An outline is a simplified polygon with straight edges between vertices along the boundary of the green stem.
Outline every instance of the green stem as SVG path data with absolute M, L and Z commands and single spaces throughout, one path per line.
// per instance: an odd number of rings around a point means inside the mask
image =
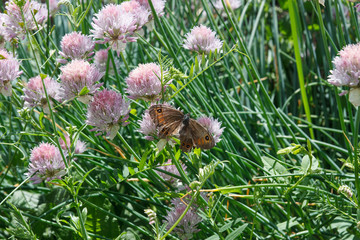
M 294 48 L 296 61 L 296 65 L 297 69 L 301 94 L 304 108 L 307 119 L 310 125 L 309 128 L 311 139 L 315 139 L 314 132 L 312 126 L 311 112 L 310 109 L 307 95 L 306 90 L 304 78 L 304 75 L 301 56 L 300 51 L 300 43 L 299 41 L 301 36 L 300 36 L 299 32 L 300 24 L 298 20 L 297 15 L 296 0 L 289 0 L 288 2 L 290 15 L 290 19 L 292 36 L 294 43 Z
M 359 108 L 357 108 L 355 118 L 354 135 L 353 133 L 354 139 L 353 145 L 354 149 L 354 159 L 355 177 L 355 183 L 357 195 L 357 205 L 360 201 L 360 188 L 359 173 L 358 154 L 358 136 L 359 132 L 360 116 Z M 357 217 L 357 219 L 360 220 L 360 216 L 358 212 Z

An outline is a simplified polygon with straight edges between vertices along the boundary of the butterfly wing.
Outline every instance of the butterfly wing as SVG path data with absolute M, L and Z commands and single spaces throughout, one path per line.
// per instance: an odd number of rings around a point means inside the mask
M 180 149 L 185 152 L 190 152 L 193 146 L 193 140 L 190 127 L 191 126 L 187 125 L 182 128 L 179 133 L 180 137 Z
M 184 117 L 184 114 L 180 111 L 176 109 L 162 104 L 157 104 L 159 105 L 154 105 L 149 108 L 149 113 L 154 122 L 159 130 L 159 137 L 161 138 L 165 138 L 169 136 L 174 135 L 179 129 L 182 124 L 182 121 Z
M 202 149 L 210 149 L 215 146 L 215 142 L 213 137 L 209 131 L 203 126 L 195 120 L 194 119 L 190 119 L 189 126 L 194 145 Z

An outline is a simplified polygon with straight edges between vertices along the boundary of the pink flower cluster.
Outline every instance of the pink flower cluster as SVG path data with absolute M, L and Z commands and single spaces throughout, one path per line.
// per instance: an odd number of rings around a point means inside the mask
M 104 90 L 97 92 L 93 99 L 88 108 L 87 119 L 86 123 L 96 127 L 92 130 L 95 131 L 106 132 L 110 139 L 114 138 L 120 127 L 120 125 L 125 126 L 129 123 L 125 121 L 128 119 L 130 110 L 130 103 L 125 100 L 121 95 L 121 94 L 114 91 L 104 89 Z
M 11 96 L 12 92 L 12 87 L 11 82 L 18 78 L 22 73 L 23 72 L 19 70 L 20 64 L 18 60 L 5 50 L 4 49 L 0 49 L 0 94 L 2 94 L 6 96 Z
M 339 52 L 339 56 L 335 57 L 333 61 L 334 69 L 330 71 L 330 75 L 327 82 L 336 86 L 343 86 L 356 87 L 359 85 L 360 71 L 360 43 L 356 44 L 351 44 L 346 46 Z
M 215 52 L 215 50 L 220 51 L 222 47 L 223 43 L 217 38 L 216 33 L 211 30 L 211 29 L 206 27 L 202 25 L 193 28 L 190 33 L 187 33 L 185 37 L 186 37 L 183 47 L 191 51 L 197 52 L 200 54 L 209 54 L 211 50 L 211 52 Z
M 140 0 L 130 0 L 118 5 L 113 4 L 109 4 L 103 7 L 99 13 L 95 14 L 92 24 L 93 29 L 91 31 L 92 37 L 96 39 L 98 43 L 102 44 L 109 43 L 112 49 L 116 51 L 118 54 L 125 49 L 126 43 L 136 41 L 137 37 L 136 32 L 140 31 L 142 27 L 152 19 L 150 7 L 147 0 L 146 1 Z M 153 0 L 152 2 L 157 13 L 157 14 L 162 15 L 165 4 L 165 0 Z
M 11 41 L 17 37 L 21 39 L 25 38 L 25 32 L 31 30 L 36 30 L 47 20 L 47 16 L 48 12 L 46 6 L 37 2 L 33 0 L 29 0 L 21 1 L 10 0 L 6 5 L 6 14 L 0 14 L 0 26 L 2 26 L 0 29 L 0 34 L 3 35 L 6 41 Z
M 33 176 L 29 179 L 36 183 L 40 183 L 44 180 L 48 182 L 54 179 L 60 179 L 66 173 L 64 160 L 61 155 L 59 149 L 53 145 L 48 143 L 41 143 L 39 146 L 34 148 L 31 153 L 30 159 L 30 163 L 28 169 L 28 176 Z
M 186 213 L 179 223 L 174 229 L 173 232 L 177 234 L 180 238 L 185 240 L 192 239 L 193 239 L 193 234 L 201 230 L 197 228 L 197 224 L 199 224 L 202 220 L 202 219 L 197 213 L 196 208 L 192 207 L 186 212 Z M 170 229 L 183 213 L 187 207 L 179 198 L 172 200 L 172 205 L 175 207 L 172 207 L 165 218 L 167 220 L 163 222 L 167 224 L 165 228 Z
M 70 60 L 78 59 L 82 59 L 86 60 L 94 54 L 93 49 L 94 51 L 95 44 L 90 37 L 89 37 L 77 32 L 71 32 L 71 33 L 64 35 L 60 43 L 62 51 L 58 53 L 64 58 L 57 60 L 61 63 L 65 64 Z
M 171 159 L 167 159 L 169 160 L 165 163 L 168 165 L 161 166 L 157 169 L 165 170 L 163 171 L 170 173 L 174 175 L 180 176 L 180 174 L 178 170 L 175 165 L 171 164 L 172 163 Z M 177 187 L 179 182 L 179 179 L 172 176 L 163 172 L 159 171 L 157 171 L 158 175 L 160 176 L 167 182 L 174 187 Z M 183 170 L 186 170 L 186 165 L 182 163 L 181 166 Z
M 64 135 L 65 141 L 61 138 L 59 138 L 60 147 L 63 149 L 65 154 L 67 154 L 70 152 L 71 148 L 73 142 L 70 139 L 69 134 L 65 133 Z M 74 144 L 74 152 L 75 154 L 79 154 L 83 153 L 86 149 L 86 143 L 80 140 L 79 140 Z
M 108 54 L 109 50 L 103 49 L 96 52 L 94 58 L 94 62 L 95 66 L 99 69 L 100 72 L 106 72 L 107 67 L 107 65 L 109 69 L 108 69 L 110 74 L 114 74 L 114 70 L 119 68 L 120 66 L 120 62 L 117 58 L 113 57 L 115 65 L 114 67 L 113 62 L 109 58 L 109 64 L 107 64 L 108 62 Z
M 129 75 L 126 79 L 127 87 L 126 91 L 129 95 L 129 98 L 134 99 L 142 99 L 152 101 L 156 100 L 159 96 L 161 92 L 162 88 L 161 79 L 161 70 L 160 66 L 154 63 L 148 63 L 146 64 L 140 64 L 138 67 L 131 71 Z
M 49 108 L 44 89 L 43 84 L 44 81 L 45 88 L 51 104 L 52 106 L 52 100 L 61 101 L 63 92 L 60 83 L 50 77 L 46 77 L 42 82 L 41 76 L 36 76 L 38 77 L 31 78 L 25 86 L 23 90 L 24 94 L 25 106 L 28 107 L 34 107 L 38 106 L 44 109 L 44 113 L 50 113 Z
M 93 65 L 84 60 L 74 60 L 66 65 L 60 68 L 61 72 L 61 83 L 64 90 L 64 99 L 69 100 L 75 97 L 78 97 L 78 100 L 86 104 L 91 100 L 92 96 L 96 91 L 103 83 L 95 83 L 103 77 L 104 73 L 99 72 L 99 70 Z M 79 96 L 80 92 L 86 87 L 88 91 L 86 94 Z

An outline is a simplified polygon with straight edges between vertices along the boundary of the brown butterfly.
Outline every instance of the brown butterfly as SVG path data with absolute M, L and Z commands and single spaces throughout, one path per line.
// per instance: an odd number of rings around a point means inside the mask
M 180 137 L 180 149 L 185 152 L 190 152 L 193 146 L 198 147 L 202 149 L 209 149 L 215 146 L 215 142 L 212 136 L 207 129 L 195 120 L 191 118 L 189 114 L 185 114 L 179 110 L 163 104 L 157 104 L 159 105 L 154 105 L 149 108 L 149 113 L 154 122 L 159 130 L 159 138 L 165 138 L 174 135 L 178 133 Z

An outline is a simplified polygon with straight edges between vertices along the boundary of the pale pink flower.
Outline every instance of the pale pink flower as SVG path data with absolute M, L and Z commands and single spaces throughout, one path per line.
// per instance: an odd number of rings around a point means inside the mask
M 69 135 L 66 133 L 63 135 L 66 141 L 66 142 L 61 138 L 59 138 L 60 147 L 64 150 L 65 153 L 68 153 L 71 147 L 72 142 L 71 141 Z M 86 149 L 86 143 L 80 140 L 77 140 L 74 147 L 74 152 L 75 154 L 79 154 L 83 153 Z
M 193 28 L 189 34 L 188 32 L 185 36 L 186 38 L 183 47 L 186 49 L 200 53 L 209 54 L 211 50 L 211 52 L 215 52 L 215 50 L 220 51 L 222 47 L 222 41 L 220 41 L 216 35 L 217 34 L 210 29 L 202 25 Z
M 136 20 L 137 28 L 138 29 L 139 29 L 149 21 L 149 18 L 151 13 L 147 8 L 142 5 L 136 0 L 132 0 L 128 1 L 125 1 L 120 4 L 121 9 L 125 12 L 133 14 Z
M 64 161 L 58 148 L 51 144 L 47 143 L 41 143 L 39 146 L 34 148 L 31 153 L 27 176 L 31 176 L 35 173 L 36 174 L 29 179 L 35 183 L 40 183 L 44 180 L 48 182 L 54 179 L 61 179 L 62 176 L 66 174 L 65 166 Z
M 224 128 L 221 128 L 221 122 L 220 122 L 216 119 L 215 119 L 208 117 L 201 117 L 197 119 L 198 123 L 199 123 L 203 126 L 208 130 L 211 135 L 212 133 L 215 143 L 217 143 L 221 140 L 220 137 L 222 135 Z
M 25 106 L 28 107 L 34 107 L 38 106 L 44 109 L 44 112 L 49 114 L 49 108 L 45 93 L 43 86 L 42 80 L 40 76 L 36 76 L 38 77 L 31 78 L 25 86 L 23 90 L 24 94 Z M 52 106 L 52 100 L 61 101 L 62 95 L 62 89 L 60 83 L 50 77 L 46 77 L 43 81 L 44 81 L 45 88 L 51 104 Z
M 228 7 L 234 10 L 240 7 L 241 5 L 241 1 L 239 0 L 224 0 L 224 2 L 226 5 Z M 222 0 L 216 0 L 215 4 L 214 2 L 214 7 L 220 10 L 223 10 L 224 8 L 223 3 L 222 5 Z
M 102 84 L 95 83 L 103 77 L 104 73 L 100 73 L 98 69 L 93 65 L 84 60 L 74 60 L 66 65 L 60 68 L 61 72 L 61 77 L 60 75 L 62 85 L 64 90 L 64 98 L 68 100 L 78 96 L 78 100 L 86 104 L 91 100 L 92 96 L 96 91 Z M 88 87 L 87 88 L 89 92 L 83 95 L 84 96 L 79 96 L 79 92 L 80 93 L 84 87 Z
M 175 233 L 183 240 L 193 239 L 193 234 L 200 231 L 201 230 L 197 228 L 197 224 L 199 224 L 202 220 L 202 219 L 197 213 L 197 211 L 195 207 L 191 207 L 186 213 L 177 226 L 174 228 L 173 233 Z M 172 200 L 172 204 L 173 206 L 169 212 L 167 212 L 164 223 L 167 223 L 166 227 L 168 231 L 169 230 L 179 218 L 183 213 L 187 207 L 179 198 Z
M 58 0 L 49 0 L 49 7 L 50 15 L 54 15 L 58 10 L 59 9 Z
M 64 58 L 57 60 L 61 63 L 65 64 L 70 60 L 78 59 L 82 59 L 86 60 L 94 54 L 93 52 L 95 45 L 91 38 L 78 32 L 71 32 L 71 33 L 64 35 L 60 43 L 62 51 L 58 53 Z
M 94 97 L 92 102 L 89 104 L 86 123 L 95 127 L 92 131 L 106 132 L 110 139 L 113 139 L 120 128 L 120 126 L 125 126 L 129 123 L 125 121 L 128 119 L 130 110 L 130 102 L 128 102 L 123 98 L 121 94 L 111 90 L 104 90 L 97 92 Z
M 160 17 L 164 15 L 165 2 L 167 2 L 164 0 L 151 0 L 152 3 L 155 11 L 158 16 Z M 148 0 L 134 0 L 136 1 L 142 5 L 144 7 L 151 13 L 151 8 L 148 2 Z M 150 15 L 150 19 L 154 18 L 152 17 L 154 16 Z
M 96 52 L 94 58 L 94 63 L 96 67 L 101 71 L 99 72 L 106 72 L 107 65 L 108 59 L 108 51 L 110 50 L 103 49 Z M 118 69 L 120 68 L 120 62 L 117 58 L 113 56 L 113 58 L 115 63 L 115 67 L 114 69 L 113 63 L 110 58 L 109 61 L 109 68 L 108 70 L 110 74 L 114 74 L 114 70 L 115 68 Z
M 143 116 L 142 120 L 139 121 L 139 123 L 140 127 L 139 132 L 145 135 L 145 139 L 150 141 L 154 140 L 154 136 L 157 136 L 157 128 L 153 120 L 150 115 L 148 110 L 146 110 Z
M 35 1 L 28 0 L 24 1 L 22 6 L 17 5 L 15 0 L 10 0 L 6 5 L 6 14 L 0 14 L 1 21 L 3 26 L 2 33 L 7 41 L 11 41 L 17 37 L 23 39 L 25 35 L 26 30 L 36 30 L 46 21 L 47 17 L 47 12 L 46 6 Z M 21 4 L 20 0 L 18 4 Z
M 125 49 L 126 42 L 135 42 L 137 37 L 132 34 L 138 29 L 136 24 L 137 20 L 133 14 L 128 12 L 124 11 L 120 5 L 109 4 L 102 8 L 100 12 L 96 14 L 93 20 L 92 25 L 93 29 L 91 30 L 92 36 L 98 41 L 96 42 L 102 44 L 109 43 L 113 50 L 117 51 L 118 54 Z
M 336 86 L 343 86 L 356 87 L 359 85 L 360 71 L 360 43 L 355 44 L 351 44 L 346 46 L 339 52 L 339 56 L 336 56 L 333 61 L 334 69 L 330 71 L 330 75 L 327 82 Z
M 180 177 L 180 174 L 178 170 L 174 164 L 171 164 L 173 160 L 169 159 L 168 160 L 165 165 L 157 168 L 165 171 L 171 174 L 176 175 Z M 177 187 L 180 180 L 179 179 L 165 173 L 160 171 L 157 171 L 158 175 L 162 177 L 163 179 L 174 187 Z M 182 163 L 181 166 L 183 170 L 186 170 L 186 165 Z
M 154 63 L 149 63 L 145 64 L 139 64 L 139 66 L 130 72 L 129 76 L 126 79 L 127 87 L 126 91 L 129 95 L 129 98 L 134 99 L 142 99 L 151 101 L 156 100 L 159 96 L 162 90 L 162 86 L 160 78 L 161 78 L 161 70 L 160 66 Z
M 12 92 L 12 87 L 11 82 L 18 78 L 22 73 L 23 72 L 19 70 L 20 65 L 19 61 L 4 49 L 0 49 L 0 94 L 2 94 L 5 96 L 11 96 Z

